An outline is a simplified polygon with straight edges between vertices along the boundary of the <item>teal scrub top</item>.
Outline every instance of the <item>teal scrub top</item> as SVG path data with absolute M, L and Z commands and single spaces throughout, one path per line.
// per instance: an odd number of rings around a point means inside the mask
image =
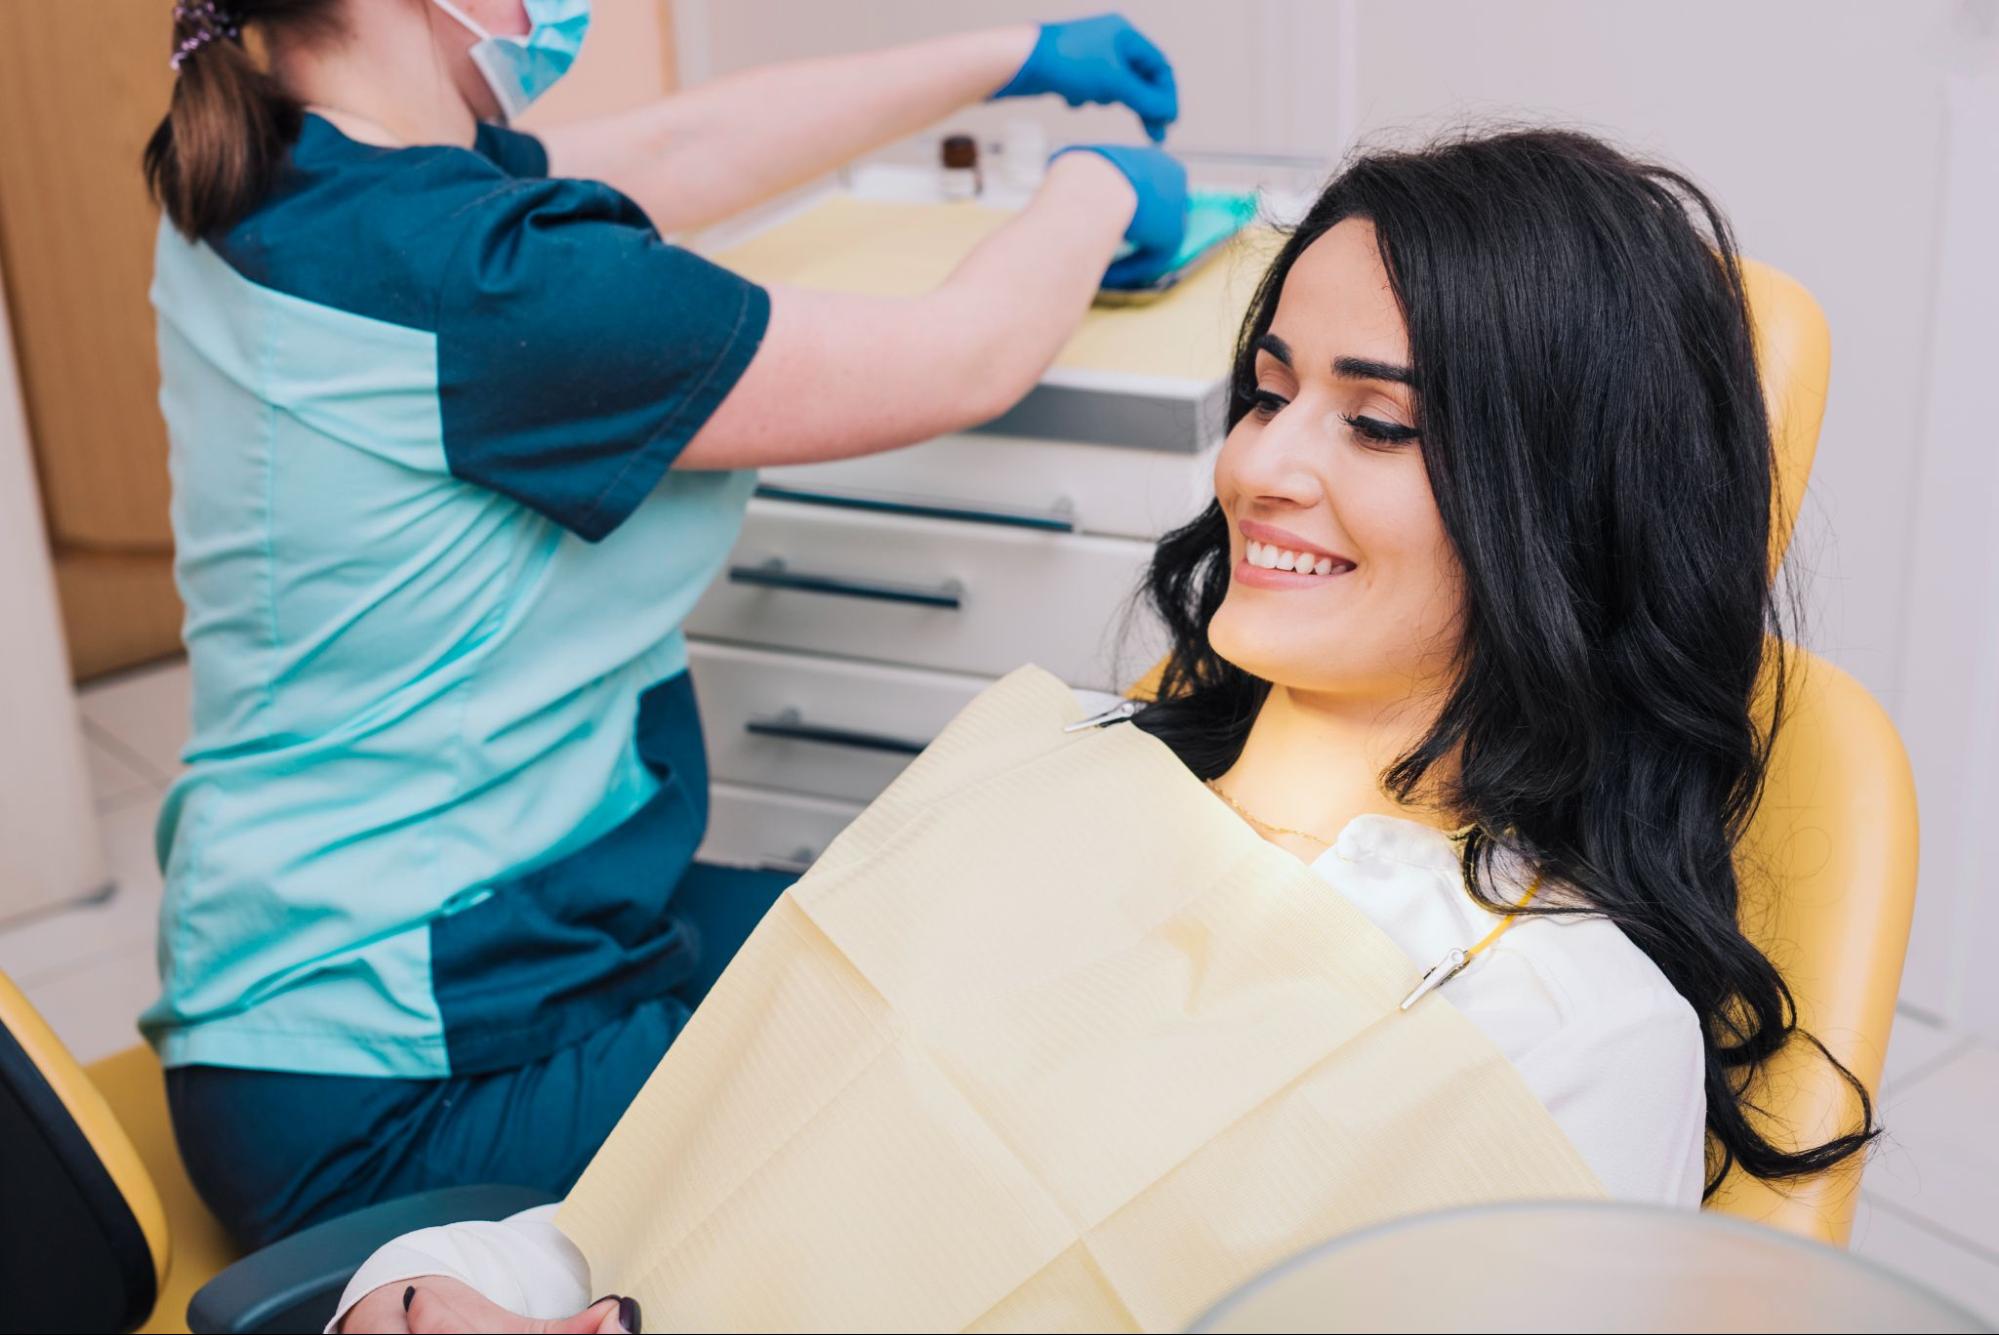
M 602 183 L 547 178 L 547 157 L 533 137 L 485 127 L 475 147 L 370 147 L 309 116 L 276 191 L 237 226 L 193 242 L 162 225 L 153 291 L 173 484 L 176 564 L 194 685 L 192 740 L 157 827 L 166 887 L 161 939 L 163 995 L 141 1021 L 166 1063 L 418 1078 L 512 1067 L 570 1043 L 690 973 L 697 944 L 671 914 L 671 894 L 706 825 L 707 779 L 681 624 L 733 544 L 753 481 L 750 474 L 667 470 L 749 365 L 768 320 L 762 289 L 662 240 L 634 204 Z

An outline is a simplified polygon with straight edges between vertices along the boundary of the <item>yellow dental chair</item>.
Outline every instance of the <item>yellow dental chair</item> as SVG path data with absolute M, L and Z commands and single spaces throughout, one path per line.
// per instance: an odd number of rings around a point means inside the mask
M 1753 941 L 1774 961 L 1795 995 L 1801 1026 L 1818 1038 L 1877 1097 L 1908 940 L 1916 890 L 1918 818 L 1914 780 L 1901 740 L 1881 706 L 1849 674 L 1802 650 L 1794 650 L 1788 716 L 1776 736 L 1766 790 L 1738 859 L 1745 897 L 1738 917 Z M 1777 458 L 1778 492 L 1773 527 L 1773 566 L 1788 544 L 1817 444 L 1829 375 L 1829 335 L 1822 312 L 1807 290 L 1785 274 L 1747 260 L 1744 271 Z M 1794 1044 L 1770 1064 L 1751 1091 L 1763 1132 L 1780 1142 L 1817 1142 L 1854 1124 L 1853 1095 L 1807 1044 Z M 1724 1183 L 1708 1208 L 1843 1246 L 1851 1230 L 1863 1163 L 1853 1161 L 1802 1185 L 1775 1189 L 1736 1170 Z
M 159 1068 L 148 1048 L 136 1047 L 83 1070 L 17 990 L 0 980 L 0 1328 L 183 1331 L 195 1293 L 197 1329 L 316 1329 L 345 1276 L 381 1241 L 413 1228 L 454 1219 L 499 1217 L 544 1199 L 519 1187 L 470 1187 L 386 1203 L 305 1231 L 225 1271 L 238 1253 L 198 1200 L 174 1151 Z M 1846 673 L 1798 651 L 1789 719 L 1778 737 L 1767 792 L 1744 850 L 1744 924 L 1792 984 L 1802 1020 L 1872 1091 L 1878 1089 L 1913 905 L 1917 821 L 1912 780 L 1897 734 L 1878 705 Z M 1773 269 L 1745 265 L 1780 465 L 1776 555 L 1784 548 L 1815 450 L 1828 375 L 1828 336 L 1818 305 L 1801 286 Z M 1782 1192 L 1736 1174 L 1710 1207 L 1838 1245 L 1847 1238 L 1858 1188 L 1859 1164 Z M 1770 1135 L 1816 1138 L 1852 1122 L 1852 1096 L 1807 1049 L 1784 1053 L 1754 1091 Z

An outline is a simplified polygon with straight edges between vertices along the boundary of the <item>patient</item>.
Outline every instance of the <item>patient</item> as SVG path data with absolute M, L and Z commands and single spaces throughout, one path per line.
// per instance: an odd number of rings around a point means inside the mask
M 1507 1059 L 1610 1197 L 1694 1208 L 1733 1165 L 1764 1179 L 1813 1175 L 1862 1150 L 1874 1132 L 1865 1093 L 1854 1083 L 1858 1125 L 1821 1145 L 1773 1145 L 1748 1121 L 1741 1091 L 1756 1068 L 1798 1034 L 1784 980 L 1738 929 L 1734 848 L 1757 801 L 1771 738 L 1751 710 L 1758 682 L 1780 679 L 1778 619 L 1767 580 L 1773 452 L 1727 223 L 1691 182 L 1576 134 L 1519 131 L 1358 158 L 1332 183 L 1276 256 L 1245 320 L 1213 504 L 1160 543 L 1146 589 L 1174 641 L 1157 700 L 1136 717 L 1245 824 L 1304 863 L 1368 917 Z M 427 1230 L 378 1251 L 347 1291 L 344 1330 L 637 1329 L 643 1315 L 614 1297 L 596 1302 L 587 1263 L 541 1210 L 511 1220 Z M 1484 942 L 1461 972 L 1431 967 Z

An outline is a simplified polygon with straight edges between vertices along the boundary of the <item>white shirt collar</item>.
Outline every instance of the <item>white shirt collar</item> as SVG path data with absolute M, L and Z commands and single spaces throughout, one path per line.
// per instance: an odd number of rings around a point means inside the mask
M 1389 862 L 1442 872 L 1454 881 L 1460 878 L 1459 847 L 1448 833 L 1416 821 L 1384 814 L 1367 813 L 1352 818 L 1318 861 L 1333 858 L 1355 864 Z

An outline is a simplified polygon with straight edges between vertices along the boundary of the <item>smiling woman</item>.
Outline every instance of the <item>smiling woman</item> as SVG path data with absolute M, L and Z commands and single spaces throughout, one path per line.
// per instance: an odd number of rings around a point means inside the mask
M 1326 830 L 1326 816 L 1400 810 L 1458 830 L 1463 885 L 1485 910 L 1614 923 L 1699 1018 L 1703 1053 L 1709 1193 L 1732 1165 L 1777 1180 L 1817 1172 L 1860 1150 L 1872 1135 L 1867 1098 L 1856 1083 L 1857 1126 L 1821 1144 L 1779 1148 L 1747 1123 L 1740 1092 L 1751 1072 L 1800 1033 L 1785 980 L 1739 930 L 1733 853 L 1760 793 L 1771 736 L 1750 713 L 1758 682 L 1783 680 L 1780 611 L 1765 578 L 1773 484 L 1771 446 L 1732 237 L 1719 210 L 1686 178 L 1579 135 L 1535 130 L 1361 157 L 1326 189 L 1265 275 L 1239 341 L 1229 437 L 1217 460 L 1215 504 L 1161 543 L 1147 587 L 1175 642 L 1156 704 L 1138 719 L 1220 792 L 1286 829 Z M 1554 889 L 1521 909 L 1494 868 L 1523 859 Z M 1339 782 L 1341 753 L 1358 756 L 1358 778 Z

